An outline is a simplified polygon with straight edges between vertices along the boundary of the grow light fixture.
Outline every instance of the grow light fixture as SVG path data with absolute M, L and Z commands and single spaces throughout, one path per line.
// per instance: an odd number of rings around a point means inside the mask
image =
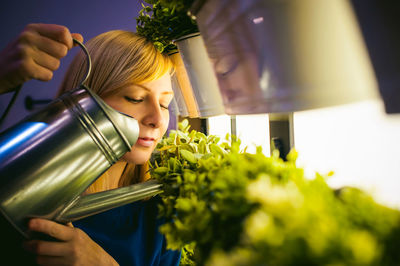
M 291 1 L 257 0 L 197 0 L 190 11 L 195 17 L 217 77 L 226 113 L 232 115 L 266 113 L 284 113 L 354 102 L 378 97 L 378 90 L 374 72 L 357 20 L 350 2 L 346 0 L 325 1 L 315 0 Z M 221 62 L 230 62 L 231 66 L 220 67 Z M 267 75 L 269 82 L 264 82 Z

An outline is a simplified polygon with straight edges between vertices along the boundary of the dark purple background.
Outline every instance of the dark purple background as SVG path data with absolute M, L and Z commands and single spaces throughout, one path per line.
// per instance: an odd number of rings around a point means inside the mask
M 136 18 L 141 8 L 140 0 L 70 0 L 66 1 L 54 0 L 6 0 L 1 2 L 0 15 L 1 34 L 0 41 L 0 49 L 2 49 L 21 32 L 25 25 L 29 23 L 46 23 L 59 24 L 67 26 L 71 32 L 79 32 L 87 40 L 103 32 L 114 29 L 123 29 L 136 31 Z M 54 79 L 48 82 L 30 81 L 24 84 L 17 100 L 3 125 L 1 126 L 0 131 L 1 131 L 14 124 L 30 113 L 24 108 L 24 98 L 29 95 L 35 99 L 52 99 L 56 92 L 63 78 L 64 73 L 78 48 L 76 46 L 61 62 L 61 66 L 54 74 Z M 0 95 L 0 115 L 3 113 L 12 95 L 12 93 Z

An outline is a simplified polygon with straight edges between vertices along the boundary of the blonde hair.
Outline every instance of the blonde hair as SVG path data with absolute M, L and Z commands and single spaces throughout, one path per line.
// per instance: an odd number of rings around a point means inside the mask
M 172 73 L 174 68 L 173 64 L 167 55 L 159 53 L 153 44 L 145 38 L 132 32 L 120 30 L 113 30 L 99 35 L 88 41 L 85 45 L 91 57 L 92 65 L 92 70 L 90 75 L 84 84 L 101 97 L 106 97 L 112 94 L 119 89 L 129 84 L 143 84 L 157 79 L 167 73 Z M 67 91 L 78 87 L 86 74 L 86 57 L 81 50 L 73 60 L 67 71 L 59 91 L 59 95 Z M 141 165 L 128 164 L 125 168 L 119 181 L 119 187 L 141 182 L 149 178 L 148 173 L 148 163 Z M 98 179 L 90 186 L 87 192 L 91 193 L 107 189 L 105 180 L 107 173 Z

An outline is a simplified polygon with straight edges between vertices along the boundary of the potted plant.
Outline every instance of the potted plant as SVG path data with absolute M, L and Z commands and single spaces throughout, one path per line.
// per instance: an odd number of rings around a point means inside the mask
M 194 0 L 176 1 L 160 0 L 156 1 L 152 0 L 144 0 L 145 5 L 142 2 L 142 9 L 140 10 L 139 15 L 136 19 L 137 24 L 136 29 L 138 34 L 145 36 L 148 40 L 152 41 L 158 50 L 162 53 L 168 54 L 177 50 L 177 46 L 172 41 L 180 38 L 185 35 L 199 32 L 196 22 L 192 18 L 187 15 L 187 11 Z
M 326 178 L 334 178 L 331 173 L 325 176 L 318 174 L 313 178 L 305 177 L 303 169 L 296 166 L 296 151 L 289 153 L 287 161 L 283 161 L 276 153 L 269 157 L 264 156 L 259 149 L 256 154 L 251 154 L 239 149 L 241 141 L 228 135 L 224 141 L 215 136 L 208 136 L 190 129 L 187 121 L 183 121 L 177 130 L 172 132 L 159 143 L 158 150 L 152 158 L 151 176 L 163 184 L 164 192 L 161 196 L 164 203 L 159 207 L 161 216 L 165 217 L 168 222 L 159 229 L 166 236 L 168 248 L 179 249 L 184 247 L 184 253 L 182 264 L 217 265 L 398 265 L 400 258 L 397 248 L 400 243 L 400 211 L 377 204 L 369 194 L 355 188 L 331 189 L 326 182 Z
M 207 117 L 224 113 L 224 108 L 217 81 L 210 61 L 201 36 L 196 23 L 187 13 L 189 8 L 192 4 L 193 0 L 179 1 L 171 1 L 165 0 L 153 1 L 147 0 L 139 14 L 137 21 L 137 33 L 152 41 L 159 51 L 170 55 L 176 66 L 176 73 L 175 78 L 185 102 L 189 117 Z

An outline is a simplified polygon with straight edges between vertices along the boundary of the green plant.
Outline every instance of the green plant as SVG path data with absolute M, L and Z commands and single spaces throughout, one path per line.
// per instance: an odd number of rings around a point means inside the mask
M 327 176 L 317 175 L 313 178 L 305 178 L 303 169 L 296 166 L 297 153 L 293 150 L 288 156 L 288 161 L 282 161 L 275 152 L 272 157 L 265 157 L 259 149 L 256 154 L 250 154 L 240 150 L 240 140 L 229 136 L 224 140 L 194 131 L 189 131 L 190 125 L 185 121 L 179 124 L 179 130 L 173 131 L 159 143 L 158 150 L 153 156 L 151 171 L 152 176 L 164 184 L 163 203 L 159 208 L 161 216 L 167 218 L 167 223 L 162 226 L 160 230 L 166 236 L 168 248 L 179 249 L 183 247 L 189 252 L 183 264 L 194 265 L 189 263 L 216 265 L 398 265 L 400 257 L 396 249 L 400 243 L 400 212 L 378 204 L 369 195 L 358 189 L 352 188 L 333 190 L 326 183 Z
M 146 5 L 142 3 L 142 9 L 139 13 L 139 15 L 136 19 L 137 23 L 136 29 L 138 34 L 145 37 L 149 40 L 153 42 L 157 49 L 162 53 L 169 53 L 172 51 L 176 50 L 176 46 L 172 41 L 191 33 L 198 32 L 197 23 L 186 14 L 193 0 L 176 1 L 161 0 L 157 1 L 145 0 Z
M 213 171 L 218 171 L 219 167 L 224 166 L 227 162 L 225 157 L 231 153 L 236 154 L 239 150 L 240 142 L 234 139 L 220 143 L 220 139 L 215 136 L 206 136 L 202 133 L 193 130 L 189 132 L 190 127 L 186 120 L 178 125 L 180 130 L 171 132 L 168 138 L 164 138 L 158 145 L 158 152 L 154 154 L 151 174 L 157 179 L 164 184 L 162 200 L 164 204 L 160 208 L 160 215 L 173 222 L 161 226 L 161 232 L 166 235 L 169 248 L 178 249 L 189 244 L 194 245 L 194 256 L 197 263 L 208 256 L 208 250 L 207 246 L 212 241 L 216 246 L 229 247 L 230 243 L 235 243 L 241 229 L 230 221 L 240 221 L 249 214 L 253 204 L 246 205 L 242 204 L 244 193 L 237 192 L 236 198 L 229 194 L 237 190 L 242 190 L 246 189 L 241 183 L 246 180 L 239 177 L 238 180 L 227 180 L 217 179 L 221 182 L 212 182 Z M 208 206 L 213 199 L 219 199 L 219 205 Z M 227 201 L 226 209 L 221 212 L 218 209 L 223 208 L 224 201 Z M 206 228 L 211 221 L 214 227 Z M 218 208 L 211 212 L 206 209 L 211 208 Z

